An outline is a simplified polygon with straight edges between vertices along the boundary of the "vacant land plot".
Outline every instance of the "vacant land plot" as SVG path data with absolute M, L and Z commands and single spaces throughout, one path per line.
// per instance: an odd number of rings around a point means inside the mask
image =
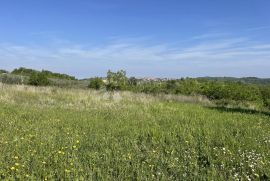
M 45 180 L 63 179 L 68 180 L 193 180 L 232 180 L 269 179 L 270 175 L 270 118 L 268 113 L 245 112 L 240 110 L 217 109 L 195 104 L 182 103 L 175 101 L 170 101 L 142 94 L 134 94 L 126 92 L 113 93 L 79 90 L 71 90 L 52 88 L 38 88 L 23 86 L 11 86 L 0 84 L 0 179 Z

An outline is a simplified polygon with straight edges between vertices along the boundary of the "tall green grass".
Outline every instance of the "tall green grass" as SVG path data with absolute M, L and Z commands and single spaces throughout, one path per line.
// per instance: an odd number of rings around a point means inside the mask
M 209 108 L 210 103 L 196 104 L 185 103 L 181 102 L 181 97 L 177 99 L 166 99 L 143 94 L 135 94 L 127 92 L 113 93 L 98 91 L 79 90 L 6 85 L 0 84 L 0 179 L 13 180 L 258 180 L 269 179 L 270 175 L 270 118 L 268 113 L 251 112 L 236 110 Z

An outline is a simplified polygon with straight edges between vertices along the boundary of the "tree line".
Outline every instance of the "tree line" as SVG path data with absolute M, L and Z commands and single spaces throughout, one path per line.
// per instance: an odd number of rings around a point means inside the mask
M 127 78 L 126 71 L 122 70 L 115 72 L 108 70 L 106 78 L 97 77 L 89 79 L 88 88 L 99 90 L 102 89 L 109 91 L 121 91 L 123 90 L 135 92 L 140 92 L 150 94 L 169 94 L 194 95 L 199 95 L 204 96 L 218 104 L 224 105 L 248 103 L 255 103 L 258 105 L 270 108 L 270 86 L 267 84 L 261 84 L 247 83 L 240 81 L 234 81 L 222 79 L 189 78 L 185 78 L 169 80 L 163 80 L 159 79 L 155 80 L 138 79 L 134 77 Z M 9 81 L 16 83 L 24 83 L 36 86 L 45 86 L 52 85 L 53 79 L 59 79 L 67 81 L 81 82 L 74 77 L 64 74 L 55 73 L 45 70 L 39 71 L 31 69 L 19 68 L 12 71 L 10 74 L 18 76 L 5 77 L 12 79 Z M 8 74 L 9 72 L 4 70 L 0 70 L 0 74 Z M 25 80 L 22 82 L 20 76 L 25 76 Z M 0 81 L 4 82 L 0 76 Z
M 218 104 L 224 105 L 246 103 L 253 103 L 270 108 L 270 86 L 264 85 L 249 84 L 241 82 L 231 81 L 224 81 L 201 79 L 191 78 L 187 78 L 168 80 L 147 80 L 137 79 L 134 77 L 128 78 L 125 71 L 121 70 L 117 72 L 108 71 L 106 79 L 99 78 L 97 77 L 90 80 L 89 88 L 98 89 L 105 89 L 109 91 L 124 90 L 136 92 L 141 92 L 151 94 L 169 94 L 194 95 L 201 95 L 206 97 L 209 99 L 214 101 Z

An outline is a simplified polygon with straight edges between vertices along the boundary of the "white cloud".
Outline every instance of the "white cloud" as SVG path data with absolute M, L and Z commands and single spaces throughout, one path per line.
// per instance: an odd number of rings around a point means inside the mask
M 80 77 L 90 76 L 104 74 L 107 69 L 116 69 L 125 68 L 131 75 L 154 76 L 169 76 L 167 77 L 220 75 L 229 76 L 253 76 L 270 77 L 270 72 L 265 72 L 266 68 L 270 68 L 270 44 L 260 43 L 255 43 L 245 38 L 231 38 L 225 39 L 221 37 L 209 40 L 203 39 L 195 40 L 192 45 L 187 46 L 183 45 L 178 46 L 165 44 L 152 45 L 144 41 L 117 41 L 109 42 L 101 46 L 95 46 L 89 47 L 82 45 L 75 45 L 65 44 L 52 48 L 44 46 L 23 46 L 8 44 L 0 44 L 0 67 L 10 69 L 21 66 L 36 68 L 43 68 L 73 74 Z M 239 71 L 234 71 L 239 68 Z

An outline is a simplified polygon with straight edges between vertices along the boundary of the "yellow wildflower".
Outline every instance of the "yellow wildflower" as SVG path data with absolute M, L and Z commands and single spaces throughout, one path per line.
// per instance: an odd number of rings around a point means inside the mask
M 59 154 L 63 154 L 64 156 L 65 152 L 60 150 L 58 152 Z

